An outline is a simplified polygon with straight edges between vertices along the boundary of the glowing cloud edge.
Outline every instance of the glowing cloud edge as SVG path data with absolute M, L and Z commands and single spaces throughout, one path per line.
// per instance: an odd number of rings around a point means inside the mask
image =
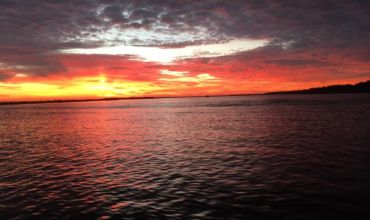
M 95 48 L 78 48 L 63 50 L 59 50 L 60 53 L 69 54 L 101 55 L 128 55 L 136 57 L 140 60 L 163 63 L 171 63 L 177 60 L 184 59 L 214 57 L 225 56 L 262 47 L 269 43 L 269 40 L 234 39 L 227 42 L 212 44 L 208 44 L 188 46 L 180 48 L 165 48 L 155 47 L 133 46 L 125 46 L 127 45 Z

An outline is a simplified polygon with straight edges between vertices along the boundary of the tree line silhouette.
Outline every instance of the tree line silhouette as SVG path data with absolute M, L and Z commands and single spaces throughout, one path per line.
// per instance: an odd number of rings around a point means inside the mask
M 312 88 L 303 90 L 283 91 L 266 93 L 269 94 L 316 94 L 337 93 L 370 93 L 370 80 L 364 82 L 362 82 L 352 85 L 353 84 L 339 85 L 334 85 L 322 87 Z

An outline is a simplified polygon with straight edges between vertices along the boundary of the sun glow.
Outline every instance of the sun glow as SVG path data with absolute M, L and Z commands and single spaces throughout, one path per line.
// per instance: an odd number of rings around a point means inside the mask
M 102 74 L 98 77 L 98 84 L 89 86 L 92 90 L 96 90 L 99 94 L 99 96 L 104 97 L 111 97 L 117 95 L 115 94 L 119 94 L 119 91 L 116 91 L 116 89 L 107 83 L 107 81 L 106 77 Z
M 82 77 L 76 78 L 70 81 L 59 81 L 58 84 L 52 83 L 43 83 L 29 82 L 8 84 L 6 83 L 0 83 L 0 89 L 2 94 L 8 94 L 0 97 L 1 100 L 25 100 L 24 97 L 28 97 L 27 100 L 41 100 L 64 99 L 74 99 L 114 97 L 122 97 L 145 96 L 146 94 L 161 89 L 152 83 L 146 82 L 135 82 L 118 80 L 114 81 L 109 81 L 103 74 L 95 77 Z

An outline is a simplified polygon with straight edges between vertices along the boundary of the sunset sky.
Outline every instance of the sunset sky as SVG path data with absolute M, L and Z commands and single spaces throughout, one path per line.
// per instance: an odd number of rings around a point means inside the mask
M 258 93 L 273 91 L 301 89 L 333 84 L 354 83 L 370 79 L 370 1 L 362 0 L 353 1 L 343 0 L 303 0 L 268 1 L 258 0 L 104 0 L 0 0 L 0 101 L 64 99 L 118 97 L 212 95 Z

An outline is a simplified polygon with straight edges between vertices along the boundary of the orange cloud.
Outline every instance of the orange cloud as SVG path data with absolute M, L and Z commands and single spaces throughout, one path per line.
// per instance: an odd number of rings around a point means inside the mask
M 100 55 L 55 54 L 51 57 L 58 65 L 63 67 L 63 71 L 48 72 L 46 76 L 9 67 L 2 65 L 5 72 L 0 83 L 0 100 L 33 100 L 113 97 L 168 96 L 201 95 L 216 95 L 250 93 L 259 93 L 282 90 L 291 90 L 342 83 L 353 83 L 368 79 L 370 66 L 368 62 L 350 56 L 346 56 L 334 50 L 319 49 L 310 51 L 298 50 L 289 52 L 269 50 L 265 48 L 250 51 L 227 56 L 207 58 L 186 59 L 167 64 L 139 60 L 132 56 Z M 352 54 L 350 49 L 347 54 Z

